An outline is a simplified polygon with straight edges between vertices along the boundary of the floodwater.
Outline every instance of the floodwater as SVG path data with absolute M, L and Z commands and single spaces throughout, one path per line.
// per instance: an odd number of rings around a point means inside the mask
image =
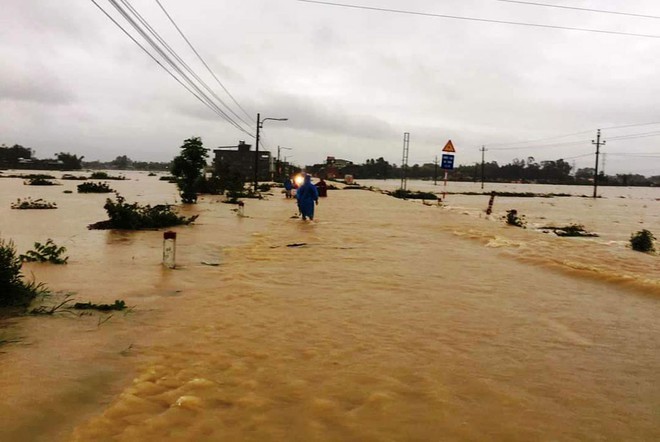
M 0 440 L 74 441 L 361 440 L 659 440 L 660 431 L 660 258 L 626 248 L 630 233 L 645 228 L 660 235 L 660 190 L 654 189 L 602 188 L 606 198 L 496 199 L 494 215 L 485 217 L 488 196 L 449 195 L 444 207 L 394 199 L 374 191 L 335 190 L 319 203 L 316 222 L 305 223 L 293 218 L 295 205 L 276 192 L 265 201 L 247 201 L 244 219 L 210 195 L 183 213 L 201 215 L 193 226 L 177 227 L 177 270 L 161 267 L 162 232 L 87 231 L 86 224 L 105 219 L 103 195 L 62 194 L 64 189 L 75 189 L 76 181 L 53 187 L 25 187 L 19 179 L 0 179 L 0 235 L 14 240 L 20 252 L 48 238 L 68 248 L 69 265 L 28 264 L 25 272 L 58 293 L 43 302 L 54 304 L 69 292 L 78 301 L 111 302 L 120 298 L 133 308 L 127 313 L 13 318 L 0 323 L 0 338 L 16 340 L 0 347 Z M 176 202 L 174 186 L 142 173 L 127 173 L 131 180 L 108 183 L 129 199 L 155 204 Z M 526 216 L 530 226 L 576 222 L 602 235 L 597 238 L 561 238 L 534 230 L 506 226 L 498 217 L 513 207 Z M 57 202 L 59 210 L 31 211 L 9 210 L 10 202 L 25 195 Z M 396 182 L 361 183 L 384 188 Z M 433 185 L 411 181 L 409 188 Z M 478 185 L 461 185 L 478 192 Z

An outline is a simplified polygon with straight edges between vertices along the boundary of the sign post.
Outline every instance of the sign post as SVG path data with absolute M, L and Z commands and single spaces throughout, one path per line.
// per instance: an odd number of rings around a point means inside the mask
M 446 190 L 448 174 L 448 170 L 453 170 L 454 166 L 454 157 L 455 149 L 451 140 L 449 140 L 441 151 L 446 152 L 442 154 L 441 168 L 445 171 L 444 176 L 443 197 L 443 201 L 446 197 Z

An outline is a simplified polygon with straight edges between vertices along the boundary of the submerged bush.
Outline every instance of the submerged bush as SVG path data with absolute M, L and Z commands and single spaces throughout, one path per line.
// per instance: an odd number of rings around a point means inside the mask
M 655 251 L 654 244 L 655 236 L 648 230 L 644 229 L 631 235 L 630 242 L 632 249 L 636 251 L 647 252 L 651 252 Z
M 516 209 L 508 210 L 506 215 L 504 218 L 507 224 L 518 227 L 525 227 L 526 222 L 524 218 L 524 215 L 518 216 L 518 213 Z
M 32 209 L 57 209 L 56 203 L 48 202 L 42 199 L 31 200 L 31 197 L 26 197 L 28 198 L 22 199 L 18 198 L 16 202 L 11 204 L 11 209 L 23 210 Z
M 23 183 L 26 185 L 37 186 L 51 186 L 56 185 L 58 184 L 48 179 L 39 177 L 35 177 L 37 178 L 31 178 Z
M 105 172 L 99 171 L 95 172 L 93 172 L 90 177 L 90 179 L 95 179 L 114 180 L 123 180 L 127 179 L 123 176 L 112 176 Z
M 78 193 L 111 193 L 115 191 L 106 183 L 100 182 L 86 182 L 77 186 Z
M 12 241 L 6 241 L 0 238 L 0 307 L 27 307 L 36 296 L 49 292 L 42 283 L 26 283 L 21 272 L 22 263 L 20 257 L 17 256 L 15 247 Z
M 110 219 L 92 224 L 87 227 L 90 229 L 116 229 L 131 230 L 154 229 L 179 225 L 186 225 L 194 222 L 198 215 L 187 218 L 176 214 L 172 209 L 172 205 L 158 205 L 154 206 L 146 205 L 142 206 L 137 203 L 129 203 L 125 202 L 125 198 L 117 193 L 116 202 L 108 198 L 105 203 L 104 207 Z
M 47 262 L 55 264 L 66 264 L 69 256 L 65 257 L 60 256 L 66 251 L 66 247 L 59 247 L 49 238 L 44 245 L 36 241 L 34 245 L 35 249 L 31 250 L 20 256 L 21 261 L 26 262 Z
M 415 192 L 407 190 L 401 189 L 389 193 L 392 197 L 403 199 L 422 199 L 437 200 L 437 195 L 431 192 L 425 192 L 417 191 Z

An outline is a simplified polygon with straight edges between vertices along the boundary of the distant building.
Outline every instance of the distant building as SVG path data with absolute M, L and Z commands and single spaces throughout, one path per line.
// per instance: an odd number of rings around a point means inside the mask
M 222 146 L 214 149 L 214 169 L 217 174 L 226 166 L 231 170 L 241 173 L 247 181 L 254 180 L 255 151 L 251 149 L 252 145 L 248 144 L 241 140 L 237 146 Z M 259 151 L 258 179 L 262 181 L 270 180 L 273 165 L 271 153 L 267 151 Z
M 328 156 L 326 160 L 326 164 L 329 166 L 333 166 L 338 169 L 340 169 L 353 164 L 351 161 L 346 160 L 342 159 L 338 159 L 333 156 Z
M 338 159 L 333 156 L 328 156 L 326 159 L 326 163 L 324 167 L 322 167 L 320 171 L 319 176 L 324 177 L 330 179 L 343 178 L 344 175 L 341 169 L 354 164 L 350 161 L 342 159 Z

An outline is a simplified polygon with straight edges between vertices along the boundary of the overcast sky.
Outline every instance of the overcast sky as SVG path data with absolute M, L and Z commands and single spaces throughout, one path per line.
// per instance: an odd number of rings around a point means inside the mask
M 486 160 L 506 163 L 515 158 L 533 157 L 538 161 L 564 158 L 580 167 L 593 167 L 596 129 L 660 121 L 660 39 L 531 27 L 356 9 L 286 0 L 159 0 L 252 121 L 260 111 L 262 118 L 289 118 L 286 122 L 266 121 L 263 128 L 264 146 L 275 154 L 278 145 L 293 148 L 282 153 L 300 165 L 322 162 L 328 154 L 357 162 L 379 157 L 400 165 L 404 131 L 410 133 L 410 164 L 431 162 L 450 138 L 456 147 L 456 163 L 468 165 L 481 160 L 480 146 L 486 145 Z M 203 105 L 153 61 L 89 0 L 3 0 L 0 24 L 0 143 L 31 146 L 42 159 L 61 151 L 85 155 L 86 160 L 111 160 L 124 153 L 135 160 L 167 161 L 176 155 L 185 137 L 200 136 L 207 148 L 255 141 Z M 604 30 L 660 36 L 660 19 L 561 9 L 490 0 L 347 0 L 340 3 L 455 16 Z M 660 175 L 660 135 L 615 140 L 630 134 L 660 134 L 660 124 L 604 130 L 605 173 L 633 172 L 649 175 Z M 249 125 L 234 119 L 254 136 L 255 125 L 229 98 L 175 30 L 155 0 L 132 0 L 131 4 L 174 49 Z M 660 16 L 658 0 L 536 0 L 543 3 Z M 125 27 L 131 29 L 107 0 L 96 1 Z

